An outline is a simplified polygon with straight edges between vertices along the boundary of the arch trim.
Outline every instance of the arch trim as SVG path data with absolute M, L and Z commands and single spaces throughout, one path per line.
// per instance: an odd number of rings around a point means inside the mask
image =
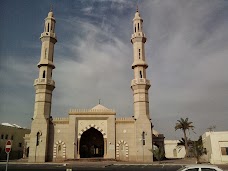
M 64 141 L 60 140 L 58 141 L 54 144 L 53 157 L 54 158 L 58 157 L 57 156 L 57 149 L 58 145 L 62 145 L 63 149 L 62 154 L 63 152 L 62 157 L 64 160 L 66 157 L 66 145 Z
M 128 161 L 129 157 L 129 147 L 126 141 L 122 140 L 120 140 L 116 145 L 116 159 L 119 159 L 120 157 L 120 152 L 119 154 L 120 148 L 119 150 L 120 144 L 124 144 L 125 146 L 126 152 L 125 156 L 126 154 L 126 158 Z
M 104 131 L 104 130 L 94 124 L 91 124 L 87 126 L 78 133 L 78 138 L 80 139 L 82 134 L 86 131 L 91 128 L 95 128 L 97 130 L 102 133 L 103 137 L 103 138 L 107 138 L 107 135 Z

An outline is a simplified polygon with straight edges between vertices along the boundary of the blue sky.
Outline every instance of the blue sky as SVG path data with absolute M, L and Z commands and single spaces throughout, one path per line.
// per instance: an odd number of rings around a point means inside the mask
M 56 68 L 53 72 L 53 78 L 56 83 L 56 88 L 53 93 L 52 117 L 67 117 L 69 108 L 91 108 L 97 104 L 100 98 L 103 105 L 116 110 L 118 116 L 133 116 L 133 98 L 130 83 L 133 78 L 131 67 L 133 61 L 132 46 L 130 42 L 132 31 L 132 21 L 136 8 L 137 0 L 92 0 L 88 1 L 78 0 L 51 1 L 43 0 L 23 0 L 19 1 L 13 0 L 1 0 L 0 5 L 0 115 L 0 122 L 14 123 L 29 128 L 33 114 L 35 91 L 32 83 L 38 76 L 38 70 L 36 66 L 40 58 L 41 43 L 39 37 L 43 30 L 44 21 L 50 9 L 50 4 L 53 4 L 54 16 L 56 20 L 56 32 L 58 41 L 55 46 L 54 61 Z M 169 138 L 179 138 L 183 135 L 179 131 L 175 132 L 174 127 L 177 119 L 188 117 L 196 127 L 196 135 L 191 134 L 192 138 L 200 135 L 206 131 L 208 127 L 215 125 L 217 131 L 228 130 L 227 122 L 228 118 L 228 66 L 228 33 L 228 1 L 222 0 L 203 0 L 199 1 L 187 0 L 141 0 L 139 4 L 140 13 L 144 21 L 144 31 L 147 37 L 146 50 L 146 58 L 149 65 L 147 76 L 152 84 L 149 92 L 150 96 L 150 114 L 156 130 Z

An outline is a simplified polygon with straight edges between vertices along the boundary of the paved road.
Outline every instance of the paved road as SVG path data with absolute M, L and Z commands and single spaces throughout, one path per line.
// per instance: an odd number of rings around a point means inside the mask
M 134 170 L 139 171 L 137 170 L 144 171 L 153 171 L 151 170 L 158 171 L 175 171 L 177 170 L 182 166 L 178 165 L 112 165 L 105 168 L 108 170 L 112 170 L 121 171 L 123 170 L 136 171 Z
M 53 163 L 45 164 L 27 164 L 29 163 L 23 164 L 9 164 L 8 171 L 21 171 L 19 170 L 26 171 L 67 171 L 68 168 L 72 169 L 72 171 L 95 170 L 100 171 L 104 170 L 105 171 L 136 171 L 174 171 L 178 170 L 181 166 L 182 165 L 160 165 L 140 164 L 119 164 L 111 163 L 111 164 L 99 162 L 94 162 L 96 163 L 89 163 L 91 164 L 84 163 L 70 164 L 66 166 L 62 164 L 51 164 Z M 5 171 L 5 164 L 1 163 L 0 164 L 0 171 Z M 222 166 L 224 167 L 220 167 L 226 171 L 228 166 Z
M 72 170 L 73 171 L 94 170 L 115 171 L 123 171 L 130 170 L 128 171 L 140 170 L 147 171 L 151 170 L 158 171 L 175 171 L 182 166 L 174 165 L 169 165 L 171 166 L 165 165 L 166 166 L 158 165 L 112 165 L 114 164 L 108 165 L 86 165 L 77 165 L 79 166 L 74 165 L 68 166 L 64 166 L 61 164 L 48 164 L 50 165 L 44 164 L 12 164 L 8 166 L 8 171 L 16 171 L 20 170 L 27 171 L 66 171 L 67 168 L 71 168 Z M 5 165 L 1 164 L 0 167 L 0 171 L 5 171 Z

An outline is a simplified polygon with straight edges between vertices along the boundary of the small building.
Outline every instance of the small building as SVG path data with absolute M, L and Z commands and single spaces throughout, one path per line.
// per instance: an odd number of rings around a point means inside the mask
M 10 154 L 10 159 L 18 159 L 23 157 L 24 145 L 24 138 L 25 134 L 29 134 L 30 133 L 30 129 L 23 128 L 15 124 L 12 125 L 8 123 L 2 123 L 0 126 L 0 160 L 5 160 L 7 155 L 5 151 L 5 145 L 7 140 L 11 140 L 12 142 L 12 146 Z
M 205 156 L 205 160 L 211 163 L 212 164 L 227 164 L 228 162 L 228 131 L 224 131 L 220 132 L 206 132 L 202 135 L 202 139 L 204 147 L 207 151 L 207 153 Z
M 179 141 L 180 140 L 164 140 L 165 152 L 165 157 L 168 158 L 184 158 L 186 153 L 185 148 L 183 145 L 178 145 Z

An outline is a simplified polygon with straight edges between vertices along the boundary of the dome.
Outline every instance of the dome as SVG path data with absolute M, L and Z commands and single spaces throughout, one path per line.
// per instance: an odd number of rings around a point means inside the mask
M 104 106 L 100 104 L 97 105 L 90 110 L 111 110 L 109 109 Z

